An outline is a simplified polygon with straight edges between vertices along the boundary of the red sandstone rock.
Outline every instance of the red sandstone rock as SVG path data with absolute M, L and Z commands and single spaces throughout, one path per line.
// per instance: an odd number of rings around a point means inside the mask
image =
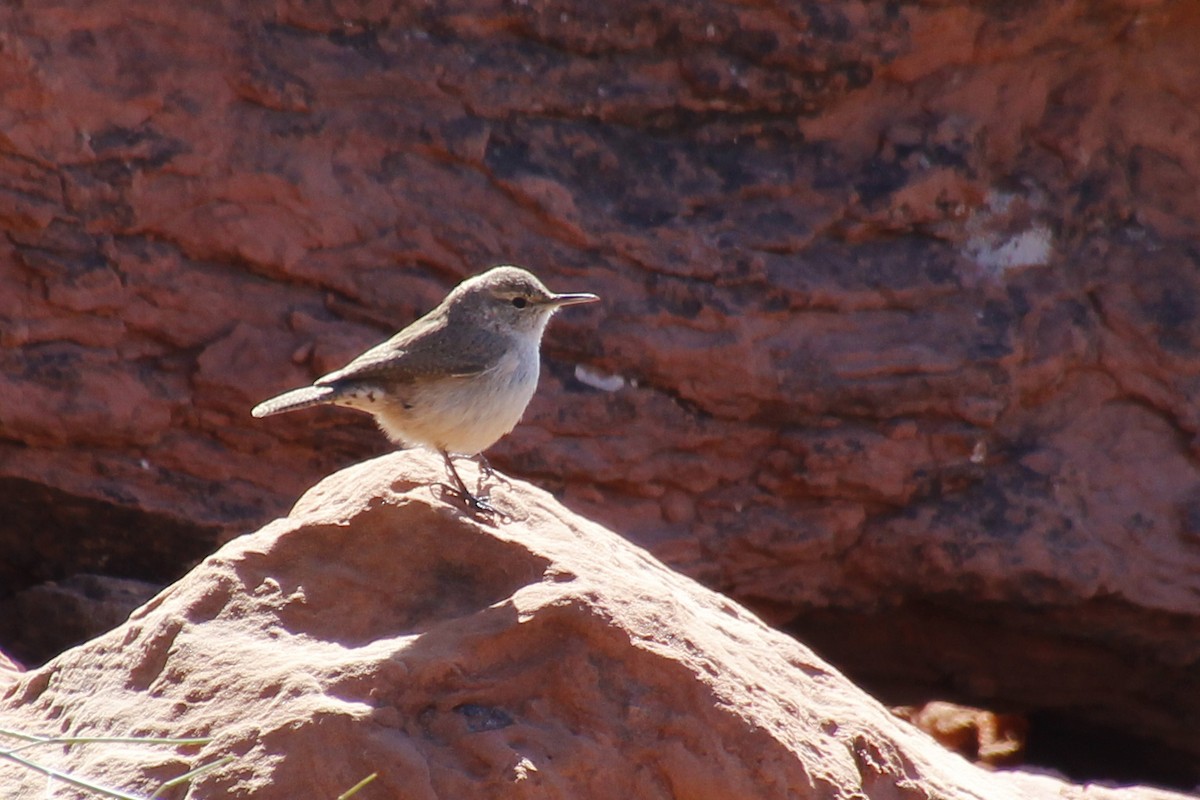
M 1029 730 L 1028 719 L 1018 715 L 998 713 L 935 700 L 920 707 L 899 707 L 891 710 L 898 716 L 911 722 L 946 747 L 979 764 L 991 766 L 1014 766 L 1023 761 Z
M 444 468 L 431 454 L 389 456 L 342 471 L 307 492 L 289 517 L 231 542 L 113 631 L 22 677 L 0 700 L 0 727 L 32 733 L 80 736 L 202 736 L 212 743 L 192 749 L 102 744 L 24 750 L 22 755 L 88 780 L 145 793 L 191 766 L 232 754 L 233 761 L 197 779 L 188 796 L 234 798 L 333 797 L 375 772 L 365 797 L 677 798 L 903 796 L 1165 800 L 1176 795 L 1144 789 L 1104 790 L 1021 773 L 987 774 L 896 719 L 802 645 L 769 628 L 740 606 L 676 573 L 614 533 L 567 511 L 547 494 L 519 482 L 493 482 L 489 494 L 504 515 L 491 521 L 473 519 L 437 497 Z M 0 760 L 0 793 L 12 798 L 44 796 L 47 778 Z
M 490 457 L 800 635 L 895 703 L 946 696 L 1056 716 L 1182 748 L 1196 784 L 1200 597 L 1200 405 L 1200 283 L 1194 239 L 1200 227 L 1200 11 L 1192 0 L 747 4 L 546 2 L 364 5 L 353 13 L 321 3 L 68 2 L 0 5 L 0 516 L 0 588 L 5 592 L 87 571 L 166 582 L 231 536 L 271 518 L 318 478 L 387 447 L 366 418 L 332 410 L 264 423 L 247 415 L 255 401 L 312 378 L 414 319 L 462 276 L 506 259 L 529 265 L 551 284 L 599 292 L 604 306 L 561 319 L 547 337 L 544 382 L 523 423 Z M 618 379 L 606 391 L 579 381 L 576 366 Z
M 6 653 L 0 652 L 0 688 L 6 687 L 10 683 L 15 682 L 23 670 L 21 665 L 8 656 Z
M 131 612 L 155 595 L 160 587 L 142 581 L 84 574 L 76 575 L 60 581 L 49 581 L 18 592 L 11 598 L 0 600 L 0 636 L 12 654 L 31 659 L 47 652 L 58 652 L 91 639 L 123 623 Z

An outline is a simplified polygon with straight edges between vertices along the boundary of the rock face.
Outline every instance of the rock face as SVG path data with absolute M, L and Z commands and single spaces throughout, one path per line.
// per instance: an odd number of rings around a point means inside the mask
M 1019 764 L 1027 748 L 1028 722 L 1023 716 L 1001 714 L 940 701 L 934 701 L 922 707 L 901 707 L 892 709 L 893 713 L 910 722 L 948 748 L 978 763 L 1000 767 Z
M 630 798 L 835 797 L 1170 798 L 1165 792 L 1074 787 L 1047 777 L 984 773 L 892 716 L 801 644 L 769 628 L 741 607 L 676 573 L 612 532 L 568 512 L 545 493 L 518 482 L 496 484 L 490 494 L 505 515 L 489 522 L 470 518 L 435 497 L 442 465 L 431 455 L 397 454 L 345 470 L 309 491 L 288 517 L 230 543 L 112 632 L 22 677 L 0 700 L 0 727 L 77 736 L 204 736 L 213 741 L 191 752 L 99 744 L 25 750 L 23 755 L 103 785 L 146 793 L 189 767 L 233 754 L 233 761 L 197 779 L 187 797 L 256 798 L 335 797 L 372 772 L 378 775 L 363 797 Z M 44 796 L 46 778 L 8 764 L 0 767 L 0 793 L 9 798 Z
M 131 612 L 156 594 L 160 587 L 145 582 L 94 575 L 75 575 L 63 581 L 49 581 L 18 592 L 10 598 L 0 601 L 0 639 L 9 651 L 19 657 L 59 651 L 65 647 L 82 643 L 121 624 Z
M 494 460 L 808 641 L 890 703 L 948 699 L 1030 715 L 1032 743 L 1060 739 L 1099 753 L 1089 733 L 1180 755 L 1181 786 L 1199 782 L 1200 654 L 1200 254 L 1200 81 L 1200 12 L 1194 0 L 975 2 L 638 3 L 621 10 L 583 0 L 338 5 L 307 2 L 68 1 L 0 6 L 0 512 L 0 594 L 88 573 L 167 583 L 230 537 L 277 515 L 318 478 L 387 447 L 365 418 L 330 409 L 262 422 L 248 417 L 253 403 L 329 370 L 429 309 L 461 277 L 503 260 L 530 265 L 554 289 L 596 291 L 605 303 L 556 320 L 547 335 L 544 382 L 523 424 L 491 453 Z M 1120 759 L 1106 756 L 1082 774 L 1104 775 Z

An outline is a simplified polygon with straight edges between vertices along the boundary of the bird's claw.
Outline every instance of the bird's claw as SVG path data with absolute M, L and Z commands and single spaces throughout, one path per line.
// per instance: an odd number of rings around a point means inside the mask
M 467 510 L 477 515 L 493 515 L 499 513 L 498 509 L 487 500 L 461 488 L 444 483 L 438 483 L 437 486 L 447 493 L 462 501 Z

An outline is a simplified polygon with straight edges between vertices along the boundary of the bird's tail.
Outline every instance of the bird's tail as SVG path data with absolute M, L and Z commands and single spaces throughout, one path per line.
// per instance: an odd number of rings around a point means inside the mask
M 335 388 L 328 386 L 310 386 L 296 389 L 267 400 L 254 407 L 251 412 L 253 417 L 258 418 L 305 408 L 330 402 L 335 394 Z

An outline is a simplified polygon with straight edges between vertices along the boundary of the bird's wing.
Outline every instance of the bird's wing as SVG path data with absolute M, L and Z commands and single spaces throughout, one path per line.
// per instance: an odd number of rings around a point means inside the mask
M 368 350 L 343 367 L 320 378 L 315 382 L 316 386 L 383 380 L 393 383 L 410 383 L 433 377 L 470 377 L 486 371 L 493 361 L 487 347 L 481 347 L 469 339 L 451 343 L 445 317 L 431 314 L 420 319 L 390 339 Z

